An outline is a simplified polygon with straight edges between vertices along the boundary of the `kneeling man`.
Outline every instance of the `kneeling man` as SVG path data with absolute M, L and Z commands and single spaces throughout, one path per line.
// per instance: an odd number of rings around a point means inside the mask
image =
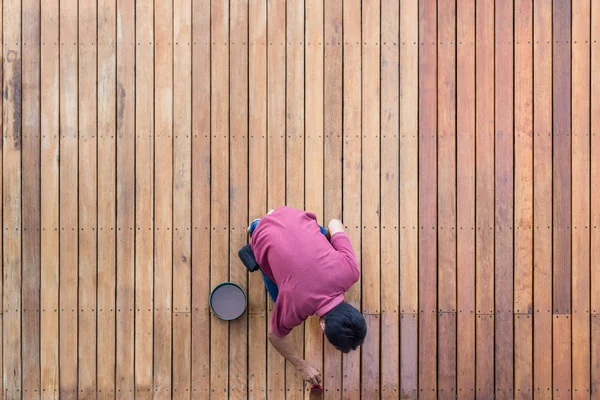
M 312 315 L 320 316 L 320 325 L 330 343 L 345 354 L 363 344 L 367 331 L 366 321 L 359 311 L 344 301 L 344 293 L 360 278 L 360 269 L 349 238 L 344 231 L 342 223 L 336 219 L 329 222 L 327 230 L 318 225 L 315 214 L 288 207 L 280 207 L 260 219 L 254 220 L 248 229 L 250 236 L 250 246 L 263 275 L 266 288 L 275 304 L 269 327 L 268 338 L 275 348 L 298 369 L 304 380 L 316 385 L 321 383 L 320 372 L 300 356 L 286 337 L 292 329 Z

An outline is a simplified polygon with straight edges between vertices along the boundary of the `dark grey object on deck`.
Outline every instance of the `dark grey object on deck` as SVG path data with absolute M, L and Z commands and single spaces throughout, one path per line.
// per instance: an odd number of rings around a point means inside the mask
M 216 316 L 223 320 L 234 320 L 243 314 L 246 308 L 246 294 L 237 284 L 230 282 L 223 282 L 215 287 L 212 291 L 209 300 L 211 309 Z

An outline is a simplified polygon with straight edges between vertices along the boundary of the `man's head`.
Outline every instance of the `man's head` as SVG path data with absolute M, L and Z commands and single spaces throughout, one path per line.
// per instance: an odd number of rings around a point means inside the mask
M 342 302 L 325 315 L 321 320 L 321 326 L 330 343 L 345 354 L 363 344 L 367 332 L 366 322 L 363 315 L 355 308 L 346 302 Z

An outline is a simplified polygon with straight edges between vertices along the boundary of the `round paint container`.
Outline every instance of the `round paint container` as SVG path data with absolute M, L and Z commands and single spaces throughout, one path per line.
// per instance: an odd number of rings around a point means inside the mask
M 246 295 L 242 288 L 236 284 L 231 282 L 223 282 L 215 287 L 212 291 L 210 295 L 209 301 L 211 309 L 216 316 L 223 320 L 233 320 L 241 316 L 244 312 L 246 308 Z

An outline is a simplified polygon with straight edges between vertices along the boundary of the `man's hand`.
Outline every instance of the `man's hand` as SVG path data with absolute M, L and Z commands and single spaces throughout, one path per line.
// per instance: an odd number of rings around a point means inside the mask
M 319 371 L 311 365 L 306 362 L 296 351 L 296 350 L 287 337 L 279 337 L 273 333 L 272 329 L 269 326 L 268 336 L 269 340 L 278 352 L 294 365 L 302 376 L 304 380 L 315 385 L 320 385 L 322 380 Z
M 337 220 L 338 219 L 334 219 L 329 222 L 328 227 L 328 233 L 331 237 L 337 233 L 342 232 L 344 232 L 344 226 L 341 221 Z
M 322 380 L 319 371 L 311 365 L 307 363 L 302 363 L 304 364 L 297 369 L 302 376 L 303 380 L 308 382 L 314 385 L 320 385 Z

